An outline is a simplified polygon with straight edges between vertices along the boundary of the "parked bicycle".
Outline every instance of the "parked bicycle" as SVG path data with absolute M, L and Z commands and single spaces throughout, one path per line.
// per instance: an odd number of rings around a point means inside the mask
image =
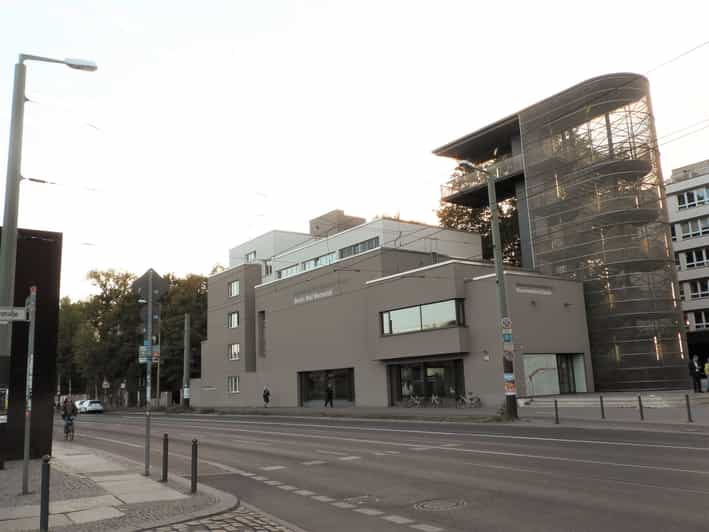
M 441 403 L 440 399 L 436 394 L 432 394 L 430 401 L 431 407 L 439 407 Z
M 479 397 L 474 395 L 472 392 L 468 392 L 467 396 L 459 394 L 456 400 L 456 407 L 460 407 L 479 408 L 483 405 Z
M 423 397 L 421 397 L 417 396 L 413 394 L 411 395 L 410 395 L 407 403 L 407 407 L 411 408 L 412 407 L 418 408 L 423 406 Z

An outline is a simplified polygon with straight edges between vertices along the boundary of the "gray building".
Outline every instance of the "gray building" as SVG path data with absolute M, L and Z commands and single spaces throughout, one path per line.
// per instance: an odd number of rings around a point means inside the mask
M 494 269 L 490 264 L 468 258 L 481 256 L 480 237 L 475 234 L 382 218 L 319 238 L 272 257 L 273 269 L 268 275 L 260 264 L 244 263 L 209 278 L 208 340 L 203 346 L 201 379 L 193 381 L 192 402 L 195 406 L 261 406 L 263 386 L 270 388 L 273 406 L 322 405 L 328 385 L 333 387 L 336 405 L 381 406 L 407 404 L 412 396 L 424 397 L 428 405 L 434 396 L 451 406 L 459 395 L 475 394 L 487 405 L 499 405 L 503 399 L 502 356 L 496 307 Z M 516 342 L 516 374 L 519 394 L 535 395 L 593 390 L 593 383 L 582 283 L 512 268 L 505 277 Z M 331 252 L 335 259 L 310 262 Z
M 704 360 L 709 354 L 709 159 L 673 170 L 671 178 L 666 184 L 668 214 L 671 227 L 672 241 L 679 282 L 679 297 L 684 315 L 690 354 L 699 356 Z
M 678 284 L 672 256 L 664 186 L 661 175 L 648 81 L 638 74 L 620 73 L 592 78 L 435 150 L 435 154 L 457 160 L 455 171 L 442 188 L 442 200 L 468 209 L 487 206 L 486 176 L 496 176 L 497 199 L 517 198 L 522 266 L 549 275 L 557 275 L 583 282 L 596 387 L 600 390 L 678 388 L 687 386 L 686 341 L 682 316 L 677 297 Z

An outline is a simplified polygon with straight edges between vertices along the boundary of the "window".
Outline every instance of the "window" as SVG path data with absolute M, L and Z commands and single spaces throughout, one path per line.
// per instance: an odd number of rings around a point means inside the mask
M 254 262 L 256 259 L 256 251 L 252 251 L 248 253 L 247 252 L 245 259 L 246 262 L 249 263 Z
M 270 260 L 265 261 L 264 268 L 265 272 L 264 272 L 266 276 L 272 275 L 273 271 L 273 265 L 272 260 L 268 259 Z
M 685 239 L 699 237 L 703 235 L 709 234 L 709 216 L 698 218 L 686 221 L 681 223 L 682 238 Z
M 685 300 L 684 287 L 684 283 L 680 283 L 679 286 L 679 297 L 680 301 L 684 301 Z
M 695 329 L 705 329 L 709 327 L 709 311 L 695 311 L 694 313 Z
M 685 253 L 686 264 L 686 268 L 692 268 L 705 266 L 709 261 L 708 259 L 709 255 L 709 248 L 697 248 L 699 249 L 690 250 Z
M 336 261 L 337 256 L 337 252 L 332 252 L 314 259 L 303 262 L 303 271 L 307 271 L 318 267 L 325 266 L 331 264 Z
M 677 195 L 678 208 L 681 209 L 692 208 L 706 204 L 709 196 L 706 187 L 702 187 L 693 190 L 684 192 Z
M 235 312 L 231 312 L 227 313 L 227 327 L 230 328 L 235 328 L 239 327 L 239 313 L 240 312 L 236 311 Z
M 231 343 L 227 345 L 228 359 L 230 360 L 240 360 L 240 344 L 238 343 Z
M 383 335 L 390 335 L 459 326 L 464 325 L 464 313 L 462 300 L 449 300 L 440 302 L 411 307 L 384 312 L 381 314 Z
M 295 264 L 287 268 L 282 269 L 277 272 L 277 276 L 279 279 L 284 278 L 286 278 L 294 275 L 298 273 L 299 269 L 299 265 Z
M 227 379 L 227 389 L 228 393 L 240 393 L 239 388 L 239 376 L 228 376 Z
M 676 234 L 675 225 L 673 224 L 671 224 L 671 237 L 672 241 L 676 241 L 677 237 Z
M 709 279 L 699 279 L 701 280 L 690 281 L 690 299 L 699 299 L 709 297 Z
M 343 248 L 339 250 L 339 257 L 342 259 L 351 256 L 356 255 L 375 248 L 379 247 L 379 237 L 375 237 L 365 241 Z
M 228 283 L 228 297 L 234 297 L 239 295 L 240 293 L 240 281 L 238 280 L 233 280 Z

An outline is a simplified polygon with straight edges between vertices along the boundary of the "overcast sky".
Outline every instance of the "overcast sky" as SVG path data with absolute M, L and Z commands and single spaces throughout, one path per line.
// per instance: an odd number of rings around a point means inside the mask
M 306 232 L 308 220 L 335 208 L 367 218 L 383 213 L 435 224 L 440 186 L 453 165 L 432 155 L 430 150 L 589 77 L 616 71 L 644 72 L 709 39 L 709 8 L 702 2 L 595 1 L 591 2 L 504 2 L 384 0 L 116 1 L 2 0 L 0 7 L 0 160 L 5 174 L 14 63 L 19 52 L 56 57 L 84 57 L 98 62 L 97 73 L 78 72 L 58 65 L 28 63 L 23 176 L 57 181 L 61 186 L 21 184 L 20 226 L 64 232 L 62 294 L 81 299 L 91 292 L 84 275 L 91 269 L 117 268 L 140 274 L 151 266 L 161 273 L 208 273 L 215 263 L 227 264 L 229 247 L 274 228 Z M 709 158 L 709 128 L 669 143 L 667 134 L 709 118 L 709 45 L 649 74 L 666 178 L 672 168 Z M 691 133 L 708 121 L 678 133 Z

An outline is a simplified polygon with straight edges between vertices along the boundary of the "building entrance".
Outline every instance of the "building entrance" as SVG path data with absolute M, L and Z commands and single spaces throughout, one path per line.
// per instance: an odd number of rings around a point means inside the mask
M 439 361 L 434 359 L 426 361 L 395 364 L 388 365 L 388 374 L 390 386 L 390 406 L 407 406 L 421 400 L 423 406 L 455 406 L 457 395 L 464 395 L 464 380 L 462 359 Z M 434 402 L 438 400 L 438 405 Z
M 545 395 L 552 395 L 583 392 L 587 392 L 584 359 L 583 354 L 528 354 L 523 356 L 526 388 L 526 396 Z
M 323 407 L 326 400 L 328 386 L 332 387 L 334 395 L 333 402 L 334 407 L 345 407 L 354 406 L 354 368 L 345 368 L 343 369 L 336 369 L 302 372 L 298 372 L 299 396 L 299 405 L 307 407 Z

